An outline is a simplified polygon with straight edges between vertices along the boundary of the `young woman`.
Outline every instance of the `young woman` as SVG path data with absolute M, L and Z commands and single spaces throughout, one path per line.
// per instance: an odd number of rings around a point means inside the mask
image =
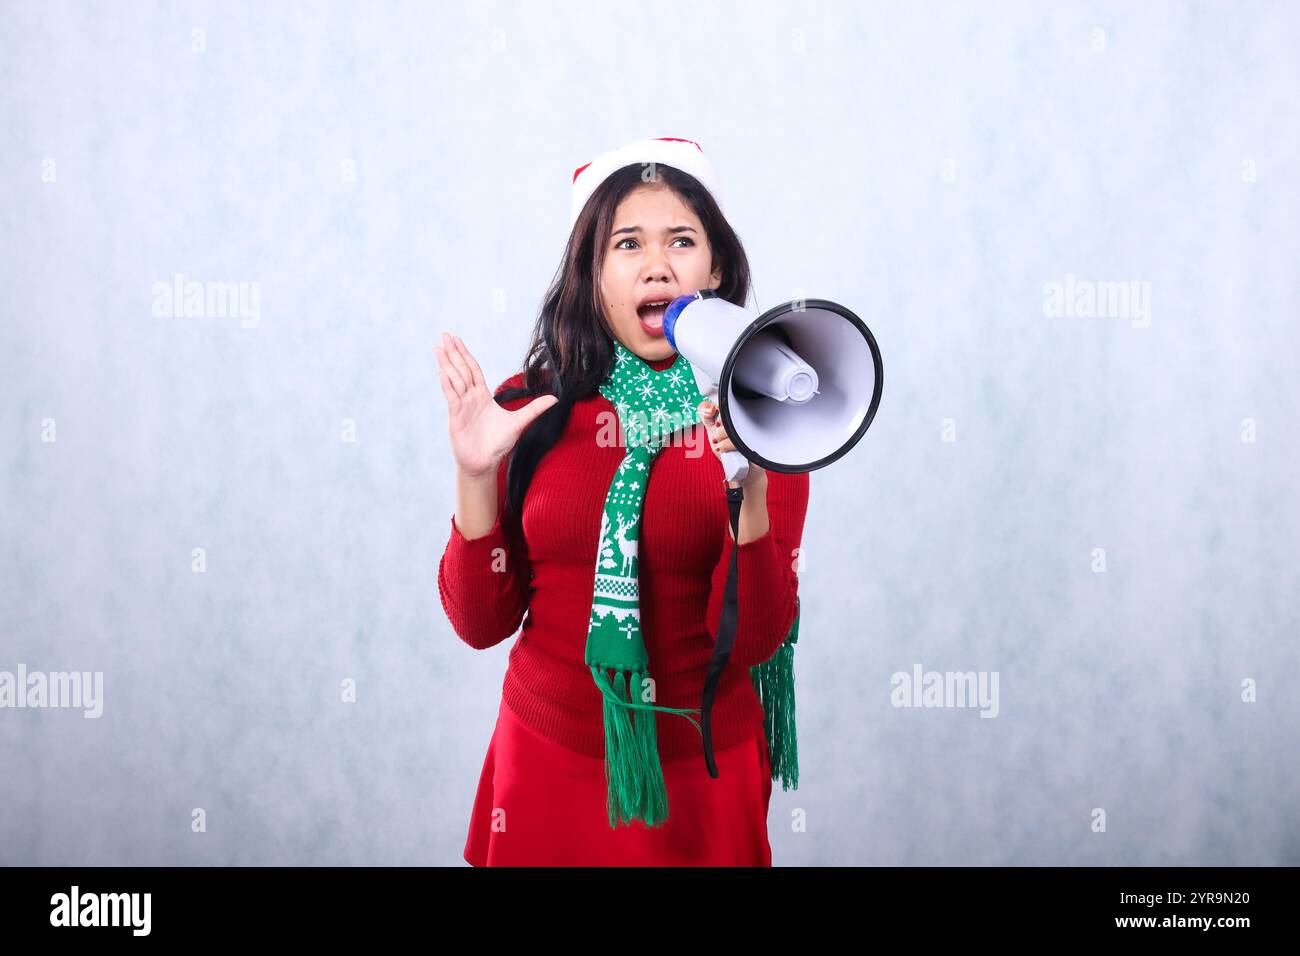
M 480 367 L 459 337 L 445 333 L 436 353 L 456 468 L 456 507 L 439 571 L 440 600 L 457 635 L 473 648 L 491 648 L 524 626 L 509 655 L 501 703 L 474 802 L 464 856 L 471 865 L 772 865 L 765 821 L 772 787 L 772 758 L 764 727 L 765 711 L 749 672 L 782 649 L 798 616 L 796 563 L 808 498 L 809 476 L 769 472 L 751 463 L 744 482 L 738 542 L 732 535 L 719 454 L 733 449 L 715 406 L 700 399 L 689 364 L 664 340 L 661 303 L 706 288 L 743 307 L 751 289 L 745 252 L 717 203 L 717 178 L 697 144 L 682 140 L 643 140 L 607 154 L 575 172 L 572 232 L 520 372 L 489 392 Z M 730 661 L 719 683 L 710 716 L 717 778 L 706 771 L 699 725 L 695 720 L 719 624 L 729 561 L 738 548 L 738 622 Z M 649 405 L 671 395 L 683 418 L 668 440 L 650 441 L 630 412 L 644 394 Z M 612 420 L 621 440 L 609 441 Z

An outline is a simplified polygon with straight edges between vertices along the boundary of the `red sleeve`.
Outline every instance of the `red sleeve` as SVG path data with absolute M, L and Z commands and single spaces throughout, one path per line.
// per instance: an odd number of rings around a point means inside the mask
M 492 647 L 515 633 L 521 625 L 530 597 L 531 567 L 517 517 L 506 513 L 505 507 L 507 466 L 510 459 L 508 454 L 501 461 L 497 472 L 498 510 L 496 522 L 486 534 L 472 539 L 465 538 L 456 524 L 454 512 L 450 520 L 450 535 L 439 564 L 438 585 L 442 606 L 455 632 L 465 643 L 477 649 Z
M 783 644 L 795 619 L 798 582 L 796 567 L 809 494 L 808 473 L 792 474 L 769 472 L 767 499 L 769 529 L 762 536 L 739 546 L 737 579 L 738 622 L 731 658 L 734 664 L 749 667 L 766 662 Z M 707 615 L 709 637 L 716 641 L 722 609 L 727 573 L 732 554 L 737 547 L 729 528 L 724 529 L 725 541 L 720 559 L 713 572 Z

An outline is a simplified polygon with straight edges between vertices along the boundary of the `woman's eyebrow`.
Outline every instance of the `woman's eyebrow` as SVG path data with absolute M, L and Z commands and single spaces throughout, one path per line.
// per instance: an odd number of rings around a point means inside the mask
M 613 231 L 612 235 L 618 235 L 623 233 L 640 232 L 642 228 L 638 225 L 627 226 Z M 665 230 L 666 233 L 675 233 L 687 231 L 695 232 L 692 226 L 673 226 Z

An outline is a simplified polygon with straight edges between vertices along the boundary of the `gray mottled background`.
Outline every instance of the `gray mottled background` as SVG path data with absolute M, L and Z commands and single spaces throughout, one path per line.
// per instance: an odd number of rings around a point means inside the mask
M 102 671 L 103 717 L 62 709 L 0 709 L 0 862 L 54 864 L 458 864 L 511 641 L 477 654 L 454 636 L 438 602 L 435 574 L 454 506 L 445 410 L 430 349 L 442 328 L 460 333 L 495 384 L 518 368 L 536 310 L 565 244 L 571 171 L 600 152 L 637 137 L 678 135 L 701 141 L 727 183 L 728 211 L 753 260 L 757 309 L 806 293 L 847 303 L 878 335 L 887 375 L 875 426 L 848 459 L 812 476 L 799 659 L 801 789 L 774 793 L 769 820 L 776 864 L 1300 864 L 1297 433 L 1300 14 L 1294 4 L 391 4 L 134 3 L 93 5 L 4 2 L 0 45 L 0 435 L 0 670 Z M 925 670 L 998 672 L 999 714 L 891 706 L 891 674 Z M 1047 315 L 1044 285 L 1066 279 L 1150 283 L 1150 320 Z M 185 279 L 258 284 L 257 318 L 155 316 L 153 285 Z

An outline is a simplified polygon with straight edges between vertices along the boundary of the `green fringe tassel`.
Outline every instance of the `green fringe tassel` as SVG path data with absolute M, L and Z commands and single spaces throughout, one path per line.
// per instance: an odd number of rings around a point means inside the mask
M 699 709 L 672 708 L 637 702 L 631 699 L 632 688 L 640 688 L 645 672 L 638 670 L 626 676 L 623 670 L 614 670 L 612 681 L 599 666 L 591 666 L 593 677 L 603 696 L 603 719 L 605 735 L 605 775 L 607 786 L 607 808 L 611 829 L 637 818 L 652 828 L 661 825 L 668 817 L 668 800 L 658 752 L 654 710 L 686 716 L 702 735 L 702 728 L 690 715 Z
M 801 608 L 797 598 L 795 618 L 785 642 L 768 661 L 750 668 L 751 678 L 764 709 L 764 728 L 771 757 L 772 780 L 781 779 L 783 791 L 798 787 L 798 764 L 793 660 L 794 646 L 797 641 Z

